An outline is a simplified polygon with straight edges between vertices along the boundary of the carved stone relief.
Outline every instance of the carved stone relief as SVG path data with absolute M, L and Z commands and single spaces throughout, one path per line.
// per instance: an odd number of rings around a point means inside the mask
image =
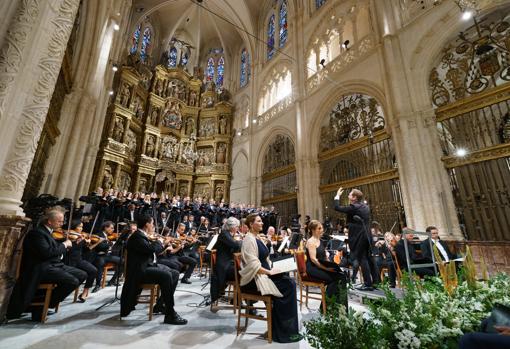
M 49 104 L 60 69 L 67 42 L 74 24 L 75 16 L 79 6 L 79 0 L 63 0 L 59 2 L 58 12 L 52 22 L 52 32 L 46 51 L 42 56 L 35 70 L 37 82 L 31 96 L 27 96 L 27 102 L 23 109 L 18 129 L 16 131 L 16 142 L 11 148 L 5 160 L 3 171 L 0 177 L 0 189 L 4 197 L 8 191 L 12 193 L 7 195 L 12 196 L 18 200 L 21 198 L 44 122 L 48 111 Z M 25 2 L 28 8 L 36 10 L 38 9 L 34 2 Z M 0 66 L 4 61 L 0 59 Z M 3 53 L 0 58 L 4 58 Z M 7 62 L 11 61 L 10 57 Z
M 225 143 L 219 143 L 217 147 L 216 158 L 216 163 L 220 164 L 224 164 L 226 161 L 226 155 L 227 147 Z
M 126 142 L 127 146 L 127 152 L 130 156 L 134 157 L 136 154 L 138 143 L 137 138 L 138 138 L 136 134 L 132 131 L 134 130 L 129 129 L 127 132 Z
M 202 148 L 204 149 L 199 149 L 198 152 L 197 166 L 210 166 L 213 162 L 215 158 L 214 157 L 214 152 L 213 148 Z
M 146 155 L 150 157 L 155 157 L 155 153 L 156 137 L 153 135 L 149 135 L 147 138 L 146 151 Z
M 170 161 L 176 161 L 179 154 L 179 142 L 176 137 L 170 136 L 166 136 L 162 139 L 161 152 L 161 158 Z
M 119 182 L 119 186 L 118 184 L 119 190 L 127 190 L 129 191 L 131 187 L 131 183 L 132 181 L 130 173 L 129 173 L 125 171 L 121 171 L 120 173 Z
M 118 102 L 123 106 L 127 108 L 129 104 L 130 96 L 131 98 L 131 93 L 129 85 L 127 83 L 123 83 L 119 93 L 118 96 Z
M 216 123 L 214 119 L 212 118 L 207 118 L 209 119 L 205 119 L 201 120 L 200 124 L 199 135 L 201 137 L 208 137 L 214 135 L 216 132 Z
M 168 101 L 165 110 L 163 111 L 162 124 L 167 127 L 177 129 L 181 129 L 182 125 L 182 117 L 180 104 L 177 102 L 172 102 Z
M 105 164 L 104 170 L 102 184 L 102 188 L 106 190 L 112 188 L 113 182 L 113 171 L 111 166 L 107 164 L 106 166 Z

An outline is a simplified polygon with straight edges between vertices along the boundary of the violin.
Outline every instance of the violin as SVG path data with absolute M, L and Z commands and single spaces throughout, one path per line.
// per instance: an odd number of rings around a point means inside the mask
M 116 241 L 118 239 L 119 235 L 119 233 L 114 233 L 116 232 L 112 233 L 111 233 L 107 235 L 108 242 L 109 241 Z
M 67 240 L 67 236 L 66 233 L 60 230 L 56 230 L 51 233 L 51 234 L 53 238 L 59 242 L 63 242 L 63 241 Z

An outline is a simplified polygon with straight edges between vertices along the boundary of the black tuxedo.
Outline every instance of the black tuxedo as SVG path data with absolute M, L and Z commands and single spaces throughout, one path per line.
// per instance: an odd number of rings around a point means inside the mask
M 371 286 L 373 281 L 377 281 L 377 273 L 370 257 L 370 251 L 371 237 L 369 234 L 368 229 L 370 225 L 370 208 L 364 203 L 360 202 L 356 202 L 347 206 L 340 206 L 339 200 L 335 200 L 335 210 L 346 214 L 346 221 L 349 232 L 349 245 L 351 258 L 358 261 L 362 269 L 364 282 L 366 286 Z M 361 221 L 354 220 L 354 216 L 359 216 Z
M 138 219 L 139 215 L 137 210 L 130 211 L 126 209 L 124 212 L 123 217 L 124 220 L 132 221 L 136 222 Z
M 432 261 L 432 252 L 430 244 L 430 238 L 425 239 L 421 244 L 421 249 L 423 257 L 428 260 Z M 436 244 L 437 243 L 440 244 L 444 249 L 450 261 L 455 258 L 455 257 L 451 252 L 448 247 L 446 243 L 445 243 L 441 240 L 437 240 Z M 439 250 L 439 255 L 440 255 L 443 261 L 444 261 L 444 259 L 440 251 Z M 431 244 L 434 245 L 434 243 Z
M 143 231 L 138 230 L 130 236 L 127 243 L 126 274 L 121 296 L 121 316 L 127 316 L 134 308 L 137 302 L 137 296 L 141 293 L 140 284 L 145 283 L 155 283 L 159 284 L 161 291 L 161 297 L 163 298 L 166 308 L 166 314 L 170 314 L 173 312 L 174 300 L 174 294 L 179 275 L 178 272 L 171 270 L 164 266 L 157 265 L 154 261 L 156 255 L 162 252 L 163 248 L 162 244 L 158 241 L 151 242 L 146 236 Z
M 26 236 L 23 243 L 23 253 L 21 262 L 20 277 L 15 286 L 10 301 L 7 314 L 7 318 L 17 318 L 25 311 L 36 294 L 39 283 L 54 283 L 58 286 L 53 290 L 50 303 L 50 307 L 54 307 L 63 300 L 77 287 L 86 279 L 87 275 L 84 271 L 65 265 L 60 258 L 67 252 L 64 244 L 57 242 L 52 236 L 49 230 L 45 226 L 41 225 L 29 232 Z
M 233 253 L 240 251 L 241 245 L 241 241 L 234 240 L 229 231 L 223 230 L 219 235 L 214 248 L 216 251 L 216 262 L 211 279 L 211 285 L 210 290 L 212 302 L 216 301 L 225 288 L 227 281 L 234 281 L 234 276 Z

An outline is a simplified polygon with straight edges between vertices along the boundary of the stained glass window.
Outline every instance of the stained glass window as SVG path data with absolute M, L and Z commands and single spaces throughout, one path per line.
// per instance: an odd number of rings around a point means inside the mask
M 150 27 L 146 27 L 143 33 L 142 43 L 141 45 L 140 56 L 141 60 L 145 62 L 148 56 L 152 35 Z
M 188 55 L 189 54 L 185 53 L 181 56 L 181 60 L 180 65 L 182 66 L 186 66 L 188 62 Z
M 218 61 L 217 70 L 216 87 L 220 87 L 223 86 L 224 72 L 224 59 L 222 55 Z
M 325 0 L 318 0 L 314 1 L 316 2 L 316 9 L 318 9 L 327 1 Z
M 140 35 L 141 29 L 141 24 L 138 24 L 138 25 L 133 34 L 132 39 L 132 45 L 130 51 L 131 54 L 133 54 L 137 52 Z
M 279 16 L 279 47 L 284 47 L 285 44 L 287 40 L 288 32 L 287 28 L 288 24 L 287 17 L 287 2 L 283 1 L 280 7 Z
M 269 19 L 267 29 L 267 58 L 268 60 L 272 58 L 275 52 L 275 16 L 273 13 Z
M 176 67 L 177 63 L 177 49 L 174 47 L 172 47 L 169 52 L 168 67 Z
M 240 83 L 240 87 L 242 87 L 246 86 L 249 81 L 249 57 L 246 48 L 243 48 L 242 52 L 241 53 L 241 62 Z
M 213 81 L 214 77 L 215 69 L 214 64 L 214 60 L 211 56 L 208 61 L 206 71 L 206 80 L 209 81 Z

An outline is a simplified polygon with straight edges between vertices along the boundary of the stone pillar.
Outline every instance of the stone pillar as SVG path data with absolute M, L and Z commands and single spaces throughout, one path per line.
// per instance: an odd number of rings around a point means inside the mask
M 24 99 L 20 112 L 9 116 L 18 120 L 16 128 L 12 129 L 13 143 L 8 143 L 8 149 L 0 173 L 0 214 L 23 215 L 20 205 L 24 188 L 46 117 L 50 101 L 60 69 L 63 57 L 79 4 L 79 0 L 61 0 L 56 7 L 58 12 L 44 18 L 42 26 L 50 23 L 51 32 L 46 37 L 42 33 L 40 40 L 48 39 L 47 45 L 36 66 L 24 68 L 33 72 L 32 78 L 36 82 Z M 12 63 L 17 58 L 0 53 L 0 57 L 6 59 L 8 63 Z M 19 17 L 15 22 L 14 27 L 19 26 Z M 22 4 L 36 3 L 34 1 L 26 1 Z M 18 74 L 12 76 L 12 80 L 17 80 Z M 48 11 L 55 11 L 53 7 Z M 13 49 L 8 47 L 9 52 Z
M 16 280 L 16 272 L 19 261 L 19 253 L 17 253 L 19 245 L 25 233 L 24 227 L 30 222 L 30 219 L 17 216 L 0 216 L 0 239 L 1 243 L 0 248 L 0 322 L 4 319 L 7 309 L 9 299 Z
M 112 186 L 114 188 L 118 188 L 119 184 L 119 183 L 121 168 L 122 167 L 120 163 L 116 163 L 116 167 L 113 175 L 114 177 L 113 183 Z

